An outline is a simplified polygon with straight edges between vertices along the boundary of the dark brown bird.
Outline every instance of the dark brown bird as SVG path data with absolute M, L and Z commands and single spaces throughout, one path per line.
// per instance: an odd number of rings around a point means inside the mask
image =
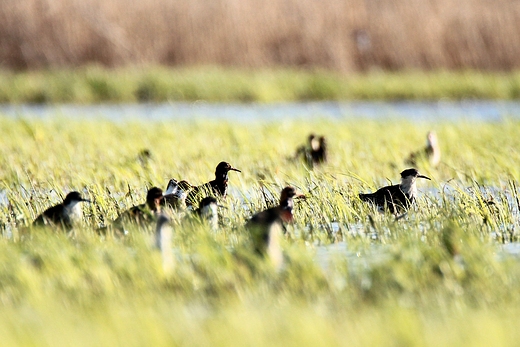
M 118 231 L 126 234 L 124 227 L 128 224 L 136 224 L 141 226 L 145 226 L 155 221 L 161 210 L 161 206 L 163 203 L 163 191 L 157 187 L 153 187 L 147 191 L 146 203 L 134 206 L 120 214 L 111 225 L 113 227 Z M 104 233 L 103 229 L 99 230 Z
M 419 151 L 411 153 L 406 161 L 406 163 L 416 167 L 421 161 L 426 160 L 429 162 L 432 167 L 436 167 L 440 163 L 441 157 L 441 152 L 437 136 L 434 131 L 428 131 L 427 138 L 426 147 Z
M 411 204 L 415 202 L 417 194 L 416 179 L 418 178 L 422 178 L 430 180 L 430 178 L 420 174 L 417 169 L 411 168 L 412 169 L 407 169 L 401 172 L 401 183 L 396 185 L 386 186 L 379 189 L 376 192 L 367 194 L 358 194 L 361 200 L 375 204 L 380 210 L 388 209 L 391 213 L 395 214 L 407 209 Z
M 297 159 L 302 157 L 305 162 L 307 166 L 311 168 L 315 166 L 327 162 L 327 147 L 326 140 L 324 136 L 317 137 L 316 135 L 311 133 L 308 138 L 308 144 L 298 147 L 295 157 Z
M 280 267 L 283 258 L 279 242 L 279 238 L 283 228 L 283 223 L 291 223 L 293 220 L 293 213 L 294 203 L 293 199 L 298 198 L 305 198 L 305 196 L 297 191 L 294 187 L 288 186 L 283 189 L 281 193 L 279 205 L 265 210 L 254 215 L 251 218 L 246 224 L 246 228 L 250 231 L 252 238 L 255 251 L 260 254 L 265 255 L 270 259 L 276 267 Z
M 326 140 L 324 136 L 320 136 L 317 148 L 312 148 L 311 154 L 312 158 L 314 164 L 318 164 L 325 163 L 327 160 L 327 147 Z
M 83 213 L 81 207 L 78 203 L 81 202 L 90 202 L 90 200 L 84 199 L 78 191 L 74 191 L 69 193 L 68 193 L 63 202 L 47 209 L 33 221 L 33 225 L 37 226 L 46 225 L 53 225 L 61 227 L 69 231 L 73 228 L 73 226 L 81 222 L 83 217 Z
M 200 199 L 204 196 L 210 196 L 221 197 L 225 198 L 227 193 L 228 179 L 228 172 L 231 171 L 241 172 L 241 171 L 233 167 L 227 162 L 220 162 L 217 166 L 215 172 L 215 179 L 211 181 L 200 186 L 194 187 L 189 193 L 186 199 L 186 203 L 189 205 L 193 205 Z

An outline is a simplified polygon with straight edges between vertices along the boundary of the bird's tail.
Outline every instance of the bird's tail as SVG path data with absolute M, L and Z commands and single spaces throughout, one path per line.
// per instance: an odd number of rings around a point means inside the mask
M 363 201 L 369 202 L 373 202 L 374 200 L 374 194 L 368 193 L 370 194 L 359 194 L 359 198 Z

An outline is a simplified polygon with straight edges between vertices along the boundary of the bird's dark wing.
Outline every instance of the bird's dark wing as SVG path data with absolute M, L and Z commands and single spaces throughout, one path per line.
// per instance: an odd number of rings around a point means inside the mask
M 64 205 L 61 204 L 54 206 L 47 209 L 34 220 L 33 225 L 40 225 L 38 226 L 53 224 L 58 224 L 58 225 L 62 222 L 61 219 L 63 210 L 63 206 Z
M 409 200 L 406 196 L 401 190 L 399 185 L 394 185 L 381 188 L 374 193 L 366 194 L 359 194 L 360 199 L 363 201 L 370 202 L 380 207 L 387 207 L 391 213 L 395 213 L 397 207 L 407 207 L 409 204 Z

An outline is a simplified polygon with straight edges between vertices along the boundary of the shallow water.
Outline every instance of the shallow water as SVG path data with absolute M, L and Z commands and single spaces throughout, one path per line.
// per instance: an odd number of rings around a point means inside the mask
M 468 100 L 462 101 L 419 102 L 415 101 L 391 102 L 309 102 L 258 104 L 218 104 L 202 102 L 188 103 L 138 104 L 64 105 L 0 105 L 0 115 L 23 118 L 44 118 L 61 117 L 75 119 L 105 119 L 117 121 L 129 120 L 156 121 L 202 119 L 220 119 L 228 121 L 278 121 L 286 119 L 297 119 L 308 120 L 318 118 L 344 120 L 355 119 L 369 119 L 373 120 L 398 119 L 413 121 L 458 121 L 462 120 L 495 122 L 507 119 L 520 119 L 520 101 L 494 101 Z M 367 252 L 357 253 L 348 250 L 347 243 L 342 242 L 325 246 L 314 246 L 316 260 L 323 268 L 328 268 L 332 262 L 339 259 L 347 262 L 348 266 L 360 270 L 378 263 L 388 258 L 388 252 L 381 245 L 374 243 Z M 449 202 L 457 192 L 448 186 L 442 191 L 435 188 L 420 189 L 422 198 L 431 201 L 440 201 L 445 197 Z M 511 256 L 520 259 L 520 243 L 509 243 L 499 247 L 498 257 Z M 363 226 L 350 225 L 347 229 L 351 235 L 369 237 L 373 237 L 372 233 L 365 231 Z M 515 202 L 511 196 L 506 194 L 508 204 L 512 213 L 518 217 L 520 213 Z M 504 192 L 494 187 L 487 187 L 482 196 L 490 195 L 497 197 Z M 0 206 L 5 206 L 8 201 L 5 193 L 0 191 Z M 344 227 L 334 223 L 326 229 L 335 232 Z M 248 193 L 231 191 L 229 194 L 244 198 Z
M 310 119 L 318 117 L 336 119 L 362 118 L 367 119 L 387 119 L 400 118 L 412 121 L 445 121 L 458 120 L 499 121 L 507 118 L 520 119 L 520 102 L 508 101 L 466 100 L 468 101 L 443 101 L 431 102 L 409 101 L 390 102 L 368 101 L 334 102 L 302 102 L 258 104 L 233 104 L 198 102 L 191 103 L 123 104 L 73 105 L 69 104 L 57 105 L 32 105 L 28 104 L 14 105 L 0 105 L 0 114 L 11 117 L 35 118 L 43 118 L 57 116 L 75 118 L 100 118 L 118 121 L 127 120 L 150 120 L 155 121 L 178 120 L 198 118 L 221 119 L 232 121 L 252 121 L 256 120 L 273 121 L 278 121 L 282 119 Z

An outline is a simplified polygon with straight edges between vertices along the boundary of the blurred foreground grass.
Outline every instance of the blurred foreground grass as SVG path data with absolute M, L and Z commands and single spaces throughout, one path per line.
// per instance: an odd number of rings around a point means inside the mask
M 500 122 L 415 123 L 332 120 L 232 123 L 209 120 L 154 122 L 118 122 L 58 118 L 46 120 L 0 118 L 4 136 L 0 137 L 1 221 L 4 227 L 0 247 L 0 334 L 3 346 L 228 345 L 340 345 L 515 346 L 520 335 L 516 318 L 520 305 L 520 265 L 500 250 L 502 242 L 517 241 L 520 122 L 506 119 Z M 173 223 L 174 272 L 164 273 L 159 253 L 152 248 L 152 230 L 132 230 L 126 239 L 100 238 L 92 229 L 116 217 L 120 210 L 143 201 L 147 187 L 155 185 L 165 188 L 168 178 L 186 179 L 196 185 L 212 179 L 216 163 L 226 159 L 243 173 L 230 173 L 230 194 L 221 210 L 223 225 L 215 235 L 197 223 Z M 242 225 L 252 212 L 266 207 L 262 187 L 277 197 L 281 188 L 289 183 L 298 187 L 310 197 L 296 206 L 296 221 L 283 242 L 287 266 L 278 273 L 248 252 L 248 236 Z M 428 130 L 437 130 L 444 158 L 438 169 L 423 163 L 419 169 L 434 180 L 419 183 L 419 208 L 397 223 L 391 216 L 380 216 L 357 199 L 357 194 L 398 179 L 408 153 L 422 147 Z M 71 237 L 49 230 L 23 231 L 39 212 L 60 200 L 59 194 L 79 189 L 95 203 L 84 206 L 86 225 Z M 299 162 L 288 159 L 311 132 L 327 135 L 331 158 L 327 165 L 310 172 Z M 136 157 L 144 147 L 152 152 L 151 162 L 142 166 Z M 331 223 L 337 222 L 341 230 L 333 230 Z M 334 245 L 346 248 L 335 253 Z
M 64 103 L 140 102 L 190 101 L 203 100 L 217 102 L 261 102 L 327 100 L 392 100 L 411 99 L 415 100 L 462 99 L 516 99 L 520 97 L 520 76 L 519 72 L 505 73 L 490 73 L 474 71 L 451 72 L 445 71 L 419 72 L 413 71 L 392 73 L 375 71 L 367 74 L 344 75 L 324 70 L 309 71 L 290 69 L 257 70 L 229 69 L 213 67 L 183 68 L 170 69 L 162 67 L 148 68 L 130 68 L 108 69 L 94 66 L 69 70 L 39 70 L 23 72 L 0 71 L 0 103 Z

